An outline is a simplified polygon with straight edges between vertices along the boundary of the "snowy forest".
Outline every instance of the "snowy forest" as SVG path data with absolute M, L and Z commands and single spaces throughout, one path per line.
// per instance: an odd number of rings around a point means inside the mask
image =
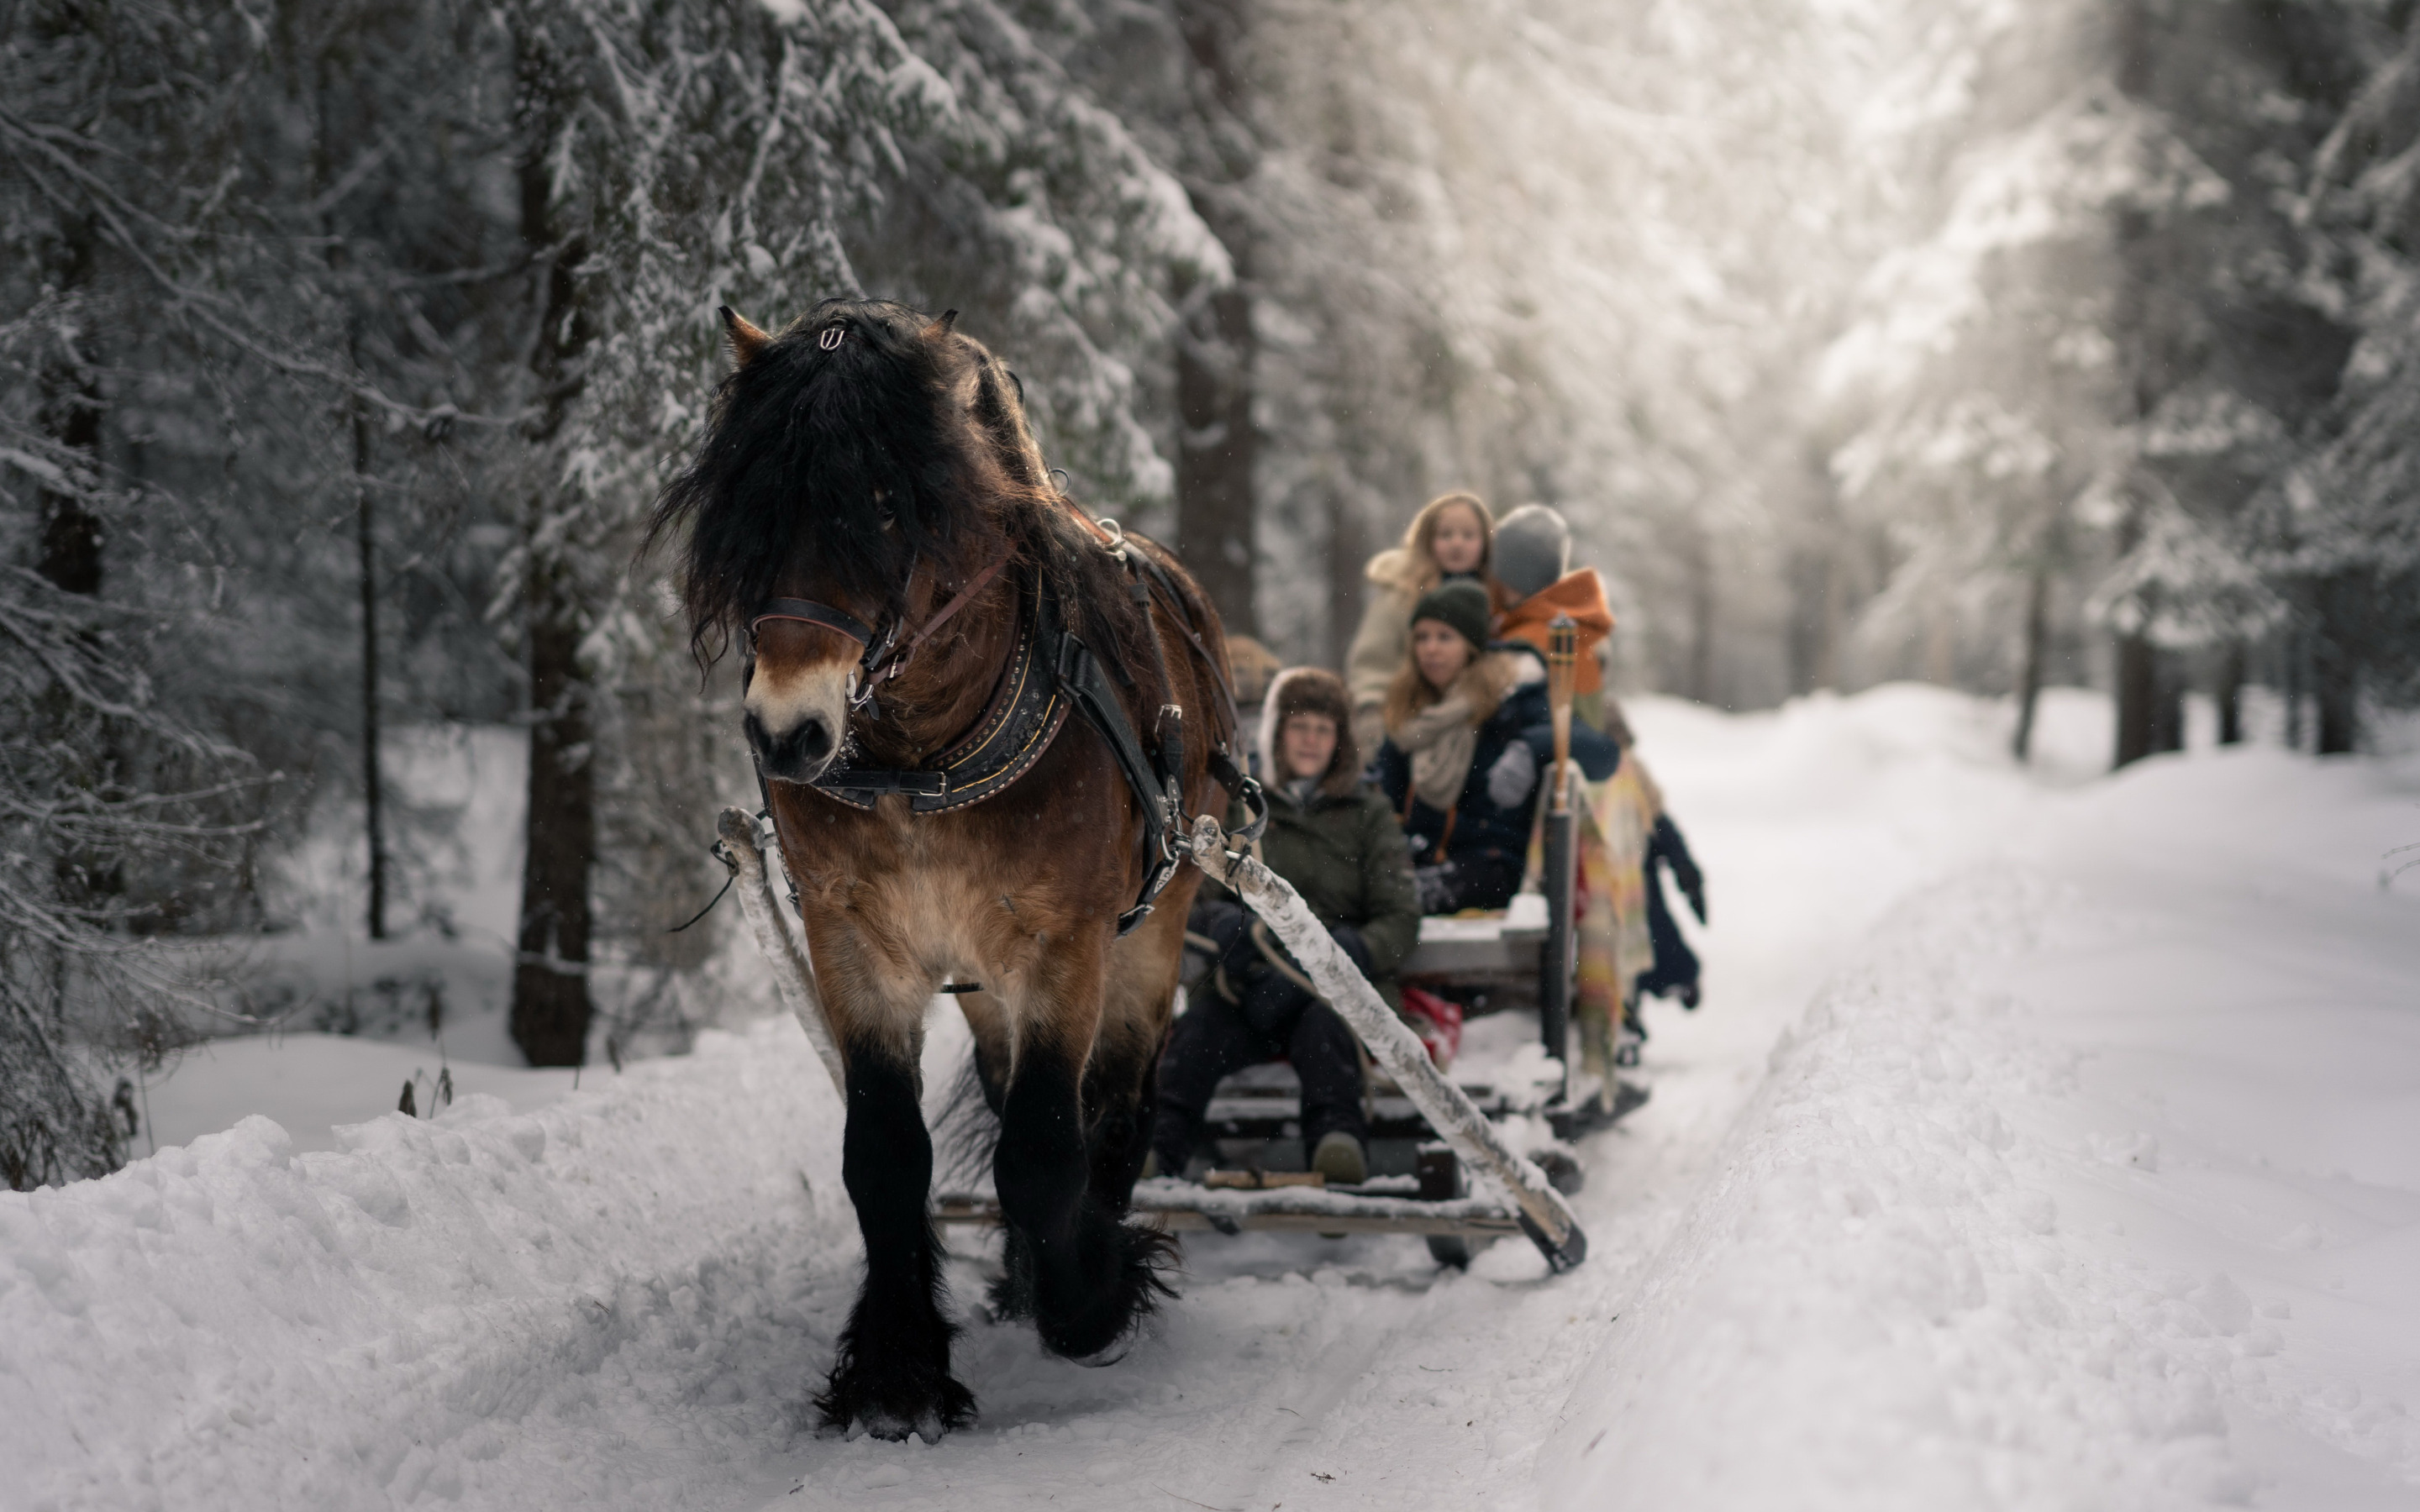
M 36 1508 L 1116 1509 L 2420 1508 L 2420 4 L 2412 0 L 0 0 L 0 1506 Z M 987 567 L 952 561 L 882 489 L 810 544 L 807 463 L 748 497 L 796 579 L 749 583 L 745 650 L 703 666 L 681 581 L 737 393 L 760 383 L 759 436 L 876 435 L 872 405 L 806 374 L 983 426 Z M 1248 651 L 1267 836 L 1153 800 L 1221 730 L 1184 574 Z M 813 577 L 862 545 L 896 568 L 888 622 Z M 1329 677 L 1392 614 L 1386 705 Z M 1189 865 L 1241 900 L 1144 918 Z M 1502 887 L 1467 907 L 1448 848 L 1458 833 Z M 782 555 L 723 520 L 727 577 Z M 891 329 L 791 322 L 861 296 Z M 759 702 L 786 685 L 799 722 L 772 739 Z
M 2230 741 L 2247 687 L 2280 698 L 2291 745 L 2358 750 L 2371 720 L 2420 696 L 2420 22 L 2403 0 L 1583 3 L 1570 0 L 20 0 L 0 23 L 0 1159 L 14 1188 L 109 1169 L 124 1157 L 135 1082 L 197 1040 L 297 1019 L 326 1027 L 447 1011 L 425 962 L 461 929 L 431 889 L 469 823 L 396 775 L 473 729 L 526 737 L 510 1024 L 534 1063 L 579 1064 L 601 1023 L 613 1056 L 672 1046 L 714 1013 L 723 918 L 668 933 L 714 893 L 710 815 L 748 787 L 726 669 L 701 684 L 637 528 L 720 375 L 719 303 L 772 325 L 838 292 L 944 307 L 1021 368 L 1048 457 L 1090 507 L 1177 545 L 1227 619 L 1290 659 L 1336 663 L 1360 607 L 1363 562 L 1442 488 L 1562 509 L 1615 595 L 1618 685 L 1739 710 L 1906 677 L 2017 700 L 2020 758 L 2042 688 L 2088 686 L 2115 698 L 2115 764 L 2180 746 L 2188 689 L 2211 698 Z M 362 947 L 379 988 L 334 1002 L 276 942 L 313 923 Z

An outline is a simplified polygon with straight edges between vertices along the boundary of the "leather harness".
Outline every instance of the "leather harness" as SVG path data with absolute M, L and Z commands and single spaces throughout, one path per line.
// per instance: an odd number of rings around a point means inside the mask
M 947 812 L 985 801 L 1017 782 L 1048 749 L 1072 711 L 1080 715 L 1109 748 L 1144 817 L 1148 870 L 1134 905 L 1117 917 L 1117 936 L 1124 937 L 1148 915 L 1186 855 L 1182 783 L 1186 758 L 1184 710 L 1172 702 L 1160 707 L 1149 752 L 1097 656 L 1067 625 L 1044 576 L 1037 572 L 1020 586 L 1018 640 L 975 724 L 931 762 L 914 770 L 834 765 L 809 784 L 843 804 L 868 811 L 886 794 L 906 795 L 911 815 Z M 876 687 L 898 676 L 915 651 L 996 577 L 1006 564 L 1005 557 L 986 567 L 905 642 L 898 645 L 896 622 L 879 634 L 849 613 L 812 600 L 771 598 L 749 622 L 752 645 L 759 625 L 769 620 L 795 621 L 830 628 L 863 647 L 850 699 L 851 709 L 877 718 Z M 1129 592 L 1149 628 L 1161 687 L 1174 689 L 1151 600 L 1156 587 L 1184 625 L 1190 648 L 1211 671 L 1233 725 L 1235 705 L 1225 670 L 1210 653 L 1180 594 L 1160 565 L 1126 544 L 1122 529 L 1084 519 L 1128 572 Z M 1268 817 L 1265 799 L 1222 742 L 1209 753 L 1209 776 L 1246 806 L 1251 820 L 1235 837 L 1245 845 L 1257 837 Z

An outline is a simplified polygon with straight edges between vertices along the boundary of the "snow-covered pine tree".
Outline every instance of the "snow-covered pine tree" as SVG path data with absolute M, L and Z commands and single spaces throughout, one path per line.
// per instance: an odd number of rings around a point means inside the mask
M 165 7 L 95 14 L 81 7 L 23 5 L 0 17 L 0 1174 L 15 1189 L 112 1169 L 130 1134 L 90 1077 L 130 1058 L 151 1067 L 196 1036 L 195 1020 L 212 1012 L 173 935 L 220 916 L 256 826 L 257 770 L 179 717 L 195 696 L 155 681 L 155 648 L 184 628 L 136 568 L 142 541 L 192 527 L 189 501 L 128 471 L 124 409 L 139 406 L 149 362 L 180 342 L 241 346 L 258 335 L 210 285 L 207 234 L 215 210 L 206 177 L 220 136 L 209 61 L 227 36 Z
M 2317 748 L 2325 754 L 2354 748 L 2364 695 L 2389 705 L 2420 705 L 2420 261 L 2409 242 L 2420 194 L 2409 168 L 2420 140 L 2420 20 L 2406 10 L 2399 34 L 2379 49 L 2317 154 L 2299 224 L 2307 239 L 2307 264 L 2357 335 L 2330 406 L 2295 467 L 2273 477 L 2251 514 L 2268 579 L 2296 608 L 2315 675 Z
M 2187 11 L 2130 0 L 2114 11 L 2117 84 L 2218 187 L 2160 214 L 2124 206 L 2116 220 L 2122 273 L 2109 323 L 2128 382 L 2133 455 L 2116 517 L 2118 565 L 2095 597 L 2117 634 L 2118 761 L 2181 744 L 2180 652 L 2194 651 L 2240 667 L 2240 648 L 2277 623 L 2280 606 L 2252 563 L 2247 506 L 2292 459 L 2331 401 L 2351 339 L 2336 310 L 2304 270 L 2293 193 L 2356 85 L 2378 26 L 2374 8 L 2328 0 L 2209 5 Z
M 1820 378 L 1841 442 L 1832 459 L 1847 513 L 1885 542 L 1888 573 L 1858 616 L 1868 675 L 1911 669 L 1938 683 L 2011 687 L 2021 695 L 2014 746 L 2024 756 L 2053 634 L 2055 591 L 2073 613 L 2072 578 L 2085 552 L 2078 501 L 2120 449 L 2115 350 L 2102 330 L 2116 270 L 2109 218 L 2119 206 L 2164 206 L 2195 190 L 2107 82 L 2106 34 L 2092 7 L 2033 11 L 2023 27 L 1982 9 L 1939 18 L 1913 54 L 1980 82 L 1899 146 L 1905 238 L 1866 279 L 1850 323 L 1826 355 Z

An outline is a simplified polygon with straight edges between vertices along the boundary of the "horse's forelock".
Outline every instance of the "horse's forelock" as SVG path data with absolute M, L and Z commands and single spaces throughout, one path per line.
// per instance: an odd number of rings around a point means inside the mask
M 994 468 L 956 415 L 950 393 L 971 346 L 902 305 L 827 300 L 724 378 L 707 429 L 690 465 L 664 490 L 650 523 L 649 544 L 686 522 L 690 529 L 678 573 L 696 653 L 709 663 L 796 563 L 812 561 L 818 578 L 898 612 L 912 561 L 954 566 L 985 523 L 983 497 Z

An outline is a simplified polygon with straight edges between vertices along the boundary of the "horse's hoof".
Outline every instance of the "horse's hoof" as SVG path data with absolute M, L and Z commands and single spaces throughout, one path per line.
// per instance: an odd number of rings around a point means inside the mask
M 876 1409 L 861 1416 L 853 1423 L 847 1437 L 851 1442 L 862 1436 L 895 1443 L 905 1442 L 911 1434 L 921 1438 L 927 1446 L 937 1445 L 947 1431 L 937 1410 L 911 1420 Z
M 898 1443 L 913 1434 L 936 1445 L 948 1431 L 970 1426 L 977 1418 L 974 1396 L 948 1375 L 882 1379 L 865 1372 L 832 1381 L 830 1388 L 815 1400 L 827 1431 L 839 1431 L 851 1441 L 863 1436 Z

